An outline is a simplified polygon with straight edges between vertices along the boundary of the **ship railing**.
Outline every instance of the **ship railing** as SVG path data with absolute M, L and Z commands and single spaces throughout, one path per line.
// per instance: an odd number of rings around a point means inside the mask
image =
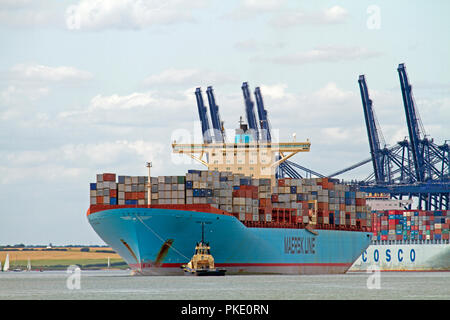
M 450 244 L 450 240 L 446 239 L 409 239 L 407 240 L 372 240 L 372 244 L 375 245 L 392 245 L 423 244 Z

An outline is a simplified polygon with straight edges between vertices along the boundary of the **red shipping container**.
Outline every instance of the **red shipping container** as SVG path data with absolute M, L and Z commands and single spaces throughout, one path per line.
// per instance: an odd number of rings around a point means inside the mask
M 137 192 L 137 199 L 145 199 L 145 192 Z
M 110 197 L 117 197 L 117 190 L 110 190 Z
M 278 195 L 276 194 L 272 194 L 271 197 L 272 202 L 278 202 Z
M 278 186 L 283 187 L 285 186 L 285 179 L 279 179 L 278 182 Z
M 115 182 L 116 180 L 116 175 L 113 173 L 104 173 L 103 176 L 103 181 L 111 181 Z
M 253 221 L 253 217 L 252 213 L 245 213 L 245 220 L 248 221 Z
M 103 204 L 103 200 L 104 200 L 103 196 L 97 196 L 96 199 L 96 203 L 99 204 Z

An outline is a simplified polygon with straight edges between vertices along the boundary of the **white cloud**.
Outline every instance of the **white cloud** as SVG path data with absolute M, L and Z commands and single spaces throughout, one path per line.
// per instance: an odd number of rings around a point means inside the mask
M 264 97 L 268 97 L 272 99 L 283 99 L 287 97 L 288 95 L 286 92 L 287 84 L 277 84 L 273 85 L 260 85 L 261 93 Z
M 343 23 L 347 20 L 348 16 L 347 10 L 337 5 L 332 7 L 325 9 L 321 11 L 311 12 L 307 12 L 303 10 L 299 9 L 291 10 L 285 10 L 281 13 L 276 15 L 271 19 L 270 24 L 275 27 L 281 27 L 281 28 L 298 26 L 299 25 L 323 25 Z
M 147 77 L 144 81 L 144 85 L 150 86 L 157 85 L 198 85 L 205 84 L 205 81 L 216 84 L 221 83 L 226 83 L 234 81 L 235 77 L 230 74 L 215 71 L 196 69 L 188 69 L 190 68 L 182 69 L 170 68 L 165 70 L 164 70 L 158 74 L 151 75 Z
M 11 73 L 13 78 L 22 80 L 37 81 L 59 82 L 61 81 L 84 80 L 92 79 L 93 75 L 89 72 L 80 70 L 70 66 L 66 66 L 52 67 L 43 65 L 35 64 L 19 64 L 11 67 Z
M 0 25 L 3 25 L 17 27 L 29 27 L 55 25 L 59 25 L 62 21 L 61 17 L 63 13 L 62 8 L 63 3 L 62 2 L 47 0 L 2 0 L 0 3 Z
M 286 46 L 285 42 L 278 41 L 272 42 L 265 42 L 259 41 L 252 39 L 247 39 L 249 40 L 245 40 L 239 41 L 234 44 L 234 48 L 235 48 L 241 51 L 256 51 L 263 50 L 278 49 L 282 48 Z
M 251 18 L 256 16 L 260 14 L 268 13 L 272 13 L 281 9 L 285 4 L 287 0 L 241 0 L 238 6 L 231 12 L 225 15 L 224 17 L 229 18 L 233 20 L 241 20 Z
M 58 147 L 46 150 L 26 150 L 4 153 L 0 165 L 0 184 L 15 183 L 26 180 L 31 176 L 35 179 L 45 182 L 77 178 L 87 171 L 94 171 L 98 168 L 114 167 L 121 168 L 127 160 L 135 164 L 135 159 L 146 159 L 150 158 L 156 160 L 159 164 L 158 155 L 164 152 L 165 148 L 163 144 L 153 141 L 138 140 L 126 140 L 106 141 L 97 143 L 75 144 L 68 144 Z
M 91 99 L 90 110 L 101 109 L 106 110 L 129 109 L 139 107 L 147 106 L 158 101 L 154 99 L 151 93 L 136 93 L 136 92 L 126 96 L 120 96 L 116 94 L 110 96 L 106 96 L 98 95 Z
M 301 64 L 319 62 L 333 62 L 350 60 L 361 59 L 366 59 L 381 56 L 380 52 L 363 47 L 357 47 L 334 45 L 328 46 L 319 46 L 313 49 L 307 51 L 299 52 L 270 59 L 273 62 L 281 64 Z
M 79 30 L 83 29 L 90 30 L 96 30 L 108 28 L 128 29 L 132 29 L 148 27 L 154 25 L 179 23 L 180 22 L 193 21 L 192 10 L 206 5 L 203 0 L 184 1 L 180 0 L 168 0 L 164 1 L 150 0 L 118 0 L 114 1 L 100 0 L 80 0 L 77 4 L 69 6 L 66 11 L 66 25 L 69 30 Z
M 249 10 L 264 11 L 271 11 L 275 9 L 277 9 L 284 5 L 285 1 L 283 0 L 242 0 L 241 3 L 241 7 L 245 8 Z

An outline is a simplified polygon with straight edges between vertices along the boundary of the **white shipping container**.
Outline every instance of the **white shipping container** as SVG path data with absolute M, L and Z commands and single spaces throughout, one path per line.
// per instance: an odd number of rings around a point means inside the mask
M 92 205 L 96 205 L 97 204 L 95 195 L 94 197 L 90 197 L 90 204 Z

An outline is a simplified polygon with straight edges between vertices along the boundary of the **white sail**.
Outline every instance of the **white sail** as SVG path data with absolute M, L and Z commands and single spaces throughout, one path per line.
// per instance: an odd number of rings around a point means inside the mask
M 5 262 L 4 264 L 3 271 L 8 271 L 9 269 L 9 253 L 8 255 L 7 253 Z
M 27 271 L 31 271 L 31 263 L 30 258 L 28 258 Z
M 108 265 L 107 263 L 108 266 L 108 270 L 110 267 L 110 257 L 108 257 Z

